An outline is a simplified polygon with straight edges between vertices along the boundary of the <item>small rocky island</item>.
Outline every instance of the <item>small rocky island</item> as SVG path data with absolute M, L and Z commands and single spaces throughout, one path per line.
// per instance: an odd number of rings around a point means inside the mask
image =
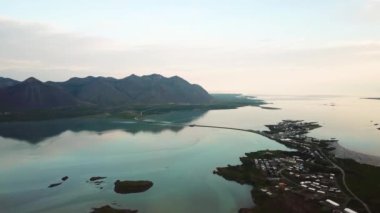
M 252 198 L 257 206 L 247 208 L 243 208 L 238 211 L 242 213 L 273 212 L 298 212 L 303 213 L 308 212 L 312 213 L 321 212 L 343 212 L 347 213 L 364 212 L 371 212 L 366 202 L 376 200 L 376 202 L 371 202 L 371 207 L 377 208 L 376 203 L 379 199 L 375 197 L 362 201 L 351 189 L 363 188 L 367 191 L 374 191 L 364 183 L 351 186 L 346 183 L 346 179 L 351 183 L 354 177 L 352 173 L 346 174 L 346 171 L 351 171 L 358 163 L 354 164 L 349 160 L 335 158 L 332 152 L 334 149 L 332 145 L 337 142 L 335 139 L 327 140 L 321 140 L 306 136 L 309 131 L 319 127 L 319 123 L 309 122 L 285 120 L 275 125 L 267 125 L 268 131 L 251 131 L 283 144 L 295 151 L 271 151 L 267 150 L 249 153 L 240 158 L 242 164 L 238 165 L 217 168 L 214 173 L 221 176 L 226 179 L 240 183 L 254 186 L 251 192 Z M 377 175 L 372 172 L 372 175 L 379 177 L 380 168 L 374 167 L 370 171 L 378 171 Z M 357 189 L 355 193 L 362 195 Z
M 139 193 L 144 192 L 148 190 L 153 186 L 153 181 L 143 180 L 134 181 L 128 180 L 121 181 L 117 179 L 114 183 L 114 192 L 120 194 Z M 123 209 L 115 208 L 109 205 L 103 205 L 105 206 L 97 207 L 92 209 L 91 213 L 137 213 L 138 211 L 139 210 Z M 90 184 L 94 184 L 97 188 L 102 189 L 104 189 L 102 185 L 108 177 L 100 176 L 94 176 L 90 178 L 86 181 L 86 182 Z M 51 188 L 59 186 L 69 179 L 68 175 L 63 177 L 61 178 L 61 182 L 54 183 L 49 185 L 48 188 Z
M 137 193 L 144 192 L 151 188 L 153 186 L 153 182 L 151 181 L 142 180 L 138 181 L 131 181 L 127 180 L 123 181 L 117 180 L 114 184 L 114 191 L 117 193 L 122 194 Z M 92 212 L 90 213 L 136 213 L 139 211 L 137 210 L 123 209 L 119 209 L 111 207 L 110 205 L 106 205 L 98 208 L 93 208 Z M 99 184 L 103 182 L 101 181 L 107 177 L 94 176 L 96 177 L 90 177 L 89 182 L 94 182 L 96 185 L 100 180 Z
M 123 194 L 134 193 L 138 193 L 146 191 L 152 187 L 153 186 L 153 182 L 149 181 L 123 181 L 117 180 L 114 184 L 114 190 L 116 193 Z

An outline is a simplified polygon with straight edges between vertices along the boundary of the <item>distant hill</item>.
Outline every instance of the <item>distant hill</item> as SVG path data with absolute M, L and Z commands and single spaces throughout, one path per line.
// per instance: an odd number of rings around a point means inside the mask
M 103 107 L 113 107 L 130 105 L 175 104 L 204 104 L 212 102 L 212 96 L 200 86 L 195 84 L 191 84 L 185 80 L 177 76 L 167 78 L 157 74 L 142 76 L 141 77 L 134 75 L 121 79 L 98 77 L 74 78 L 64 82 L 48 82 L 44 83 L 34 78 L 30 78 L 22 82 L 18 82 L 7 78 L 8 86 L 0 87 L 0 109 L 17 111 L 17 110 L 40 109 L 68 107 L 88 105 Z M 6 81 L 1 78 L 0 83 L 5 82 L 1 85 L 6 85 Z
M 19 83 L 19 81 L 13 80 L 14 79 L 0 77 L 0 88 L 9 87 L 7 86 L 12 86 Z
M 71 95 L 80 100 L 95 104 L 101 106 L 112 106 L 126 104 L 132 102 L 128 95 L 117 89 L 114 84 L 118 81 L 112 78 L 96 77 L 87 77 L 85 78 L 72 78 L 65 82 L 48 82 L 49 85 L 52 85 L 60 88 L 71 94 Z
M 193 104 L 204 103 L 209 103 L 212 99 L 208 92 L 198 85 L 189 83 L 183 79 L 177 76 L 166 78 L 160 75 L 155 74 L 151 75 L 145 76 L 140 77 L 132 75 L 117 82 L 116 87 L 120 90 L 128 94 L 135 102 L 140 103 L 189 103 Z
M 73 78 L 65 82 L 49 82 L 50 85 L 54 85 L 61 88 L 76 97 L 77 99 L 92 103 L 100 106 L 138 104 L 166 104 L 170 103 L 181 104 L 200 104 L 209 103 L 212 99 L 208 92 L 198 85 L 192 84 L 177 76 L 167 78 L 157 74 L 153 74 L 154 75 L 140 76 L 132 75 L 120 80 L 112 78 L 97 77 Z
M 41 109 L 61 107 L 77 106 L 81 103 L 78 100 L 68 93 L 61 89 L 53 86 L 48 85 L 34 78 L 28 78 L 28 79 L 20 83 L 0 89 L 0 109 L 13 111 L 22 110 Z

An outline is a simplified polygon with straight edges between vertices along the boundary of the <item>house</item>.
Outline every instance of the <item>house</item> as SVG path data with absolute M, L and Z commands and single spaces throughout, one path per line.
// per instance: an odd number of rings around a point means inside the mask
M 334 201 L 330 200 L 331 199 L 326 199 L 326 202 L 336 207 L 339 207 L 340 205 Z
M 349 208 L 345 208 L 344 211 L 346 213 L 357 213 L 357 212 Z

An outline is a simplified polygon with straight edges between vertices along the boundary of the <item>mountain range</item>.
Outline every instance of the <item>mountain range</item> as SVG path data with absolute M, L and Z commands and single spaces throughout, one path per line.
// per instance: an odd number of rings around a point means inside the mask
M 29 78 L 22 82 L 7 78 L 0 78 L 0 110 L 17 111 L 36 109 L 45 109 L 84 106 L 93 106 L 105 108 L 110 108 L 119 106 L 136 105 L 173 104 L 204 104 L 212 102 L 212 96 L 204 89 L 200 85 L 192 84 L 177 76 L 167 78 L 166 77 L 156 74 L 141 76 L 132 75 L 122 79 L 117 79 L 108 77 L 98 77 L 72 78 L 64 82 L 43 82 L 33 77 Z

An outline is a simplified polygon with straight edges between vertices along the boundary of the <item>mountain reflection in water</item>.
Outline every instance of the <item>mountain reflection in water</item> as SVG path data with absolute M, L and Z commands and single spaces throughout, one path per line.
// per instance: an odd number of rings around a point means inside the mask
M 208 111 L 200 110 L 193 110 L 189 111 L 180 111 L 168 113 L 161 115 L 151 115 L 142 120 L 126 120 L 106 118 L 78 118 L 54 120 L 40 121 L 16 122 L 0 123 L 0 136 L 4 138 L 10 138 L 25 141 L 31 144 L 36 144 L 50 138 L 61 134 L 64 132 L 69 131 L 76 132 L 87 131 L 99 133 L 115 130 L 120 130 L 134 134 L 142 132 L 158 133 L 167 130 L 175 132 L 181 131 L 185 125 L 203 116 Z

